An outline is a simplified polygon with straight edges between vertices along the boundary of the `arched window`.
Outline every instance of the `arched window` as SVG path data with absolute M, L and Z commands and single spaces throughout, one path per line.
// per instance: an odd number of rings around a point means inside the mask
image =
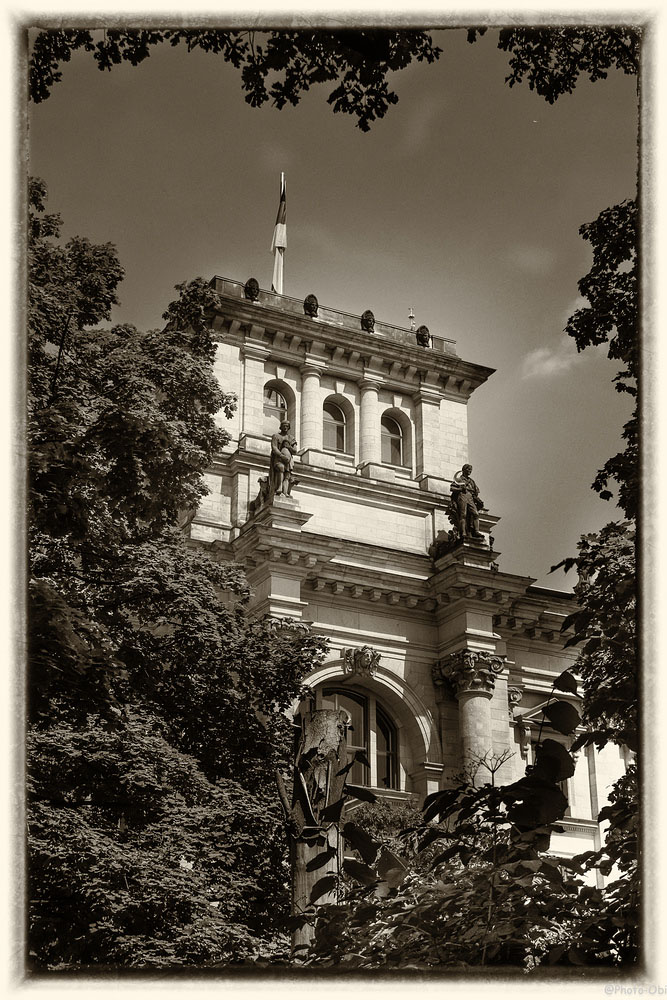
M 346 452 L 346 423 L 345 416 L 341 408 L 334 403 L 330 402 L 325 402 L 323 406 L 323 446 L 324 450 L 339 452 Z
M 381 458 L 383 464 L 398 466 L 404 466 L 404 448 L 403 433 L 401 427 L 395 419 L 385 414 L 381 419 Z
M 377 758 L 377 783 L 378 787 L 398 788 L 398 765 L 396 732 L 395 728 L 380 705 L 376 703 L 376 736 Z
M 350 757 L 355 750 L 361 750 L 371 766 L 367 766 L 359 761 L 355 762 L 349 773 L 350 784 L 373 785 L 380 788 L 399 789 L 398 745 L 396 728 L 375 698 L 347 689 L 327 687 L 322 690 L 322 707 L 343 710 L 348 717 L 347 744 Z M 374 760 L 370 757 L 372 747 L 375 751 Z
M 272 435 L 278 431 L 281 422 L 288 419 L 288 411 L 287 402 L 283 394 L 275 388 L 267 385 L 264 390 L 263 417 L 263 434 Z

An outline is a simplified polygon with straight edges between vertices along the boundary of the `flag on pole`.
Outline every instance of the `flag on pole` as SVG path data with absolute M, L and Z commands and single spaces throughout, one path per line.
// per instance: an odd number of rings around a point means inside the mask
M 279 206 L 270 250 L 274 253 L 274 264 L 272 284 L 272 291 L 283 294 L 283 258 L 287 243 L 286 230 L 286 194 L 285 175 L 281 171 Z

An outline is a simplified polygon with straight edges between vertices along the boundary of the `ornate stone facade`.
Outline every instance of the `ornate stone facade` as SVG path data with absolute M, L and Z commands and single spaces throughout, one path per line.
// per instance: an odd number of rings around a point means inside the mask
M 380 662 L 380 653 L 368 646 L 368 644 L 356 649 L 348 648 L 343 650 L 344 658 L 344 671 L 346 675 L 356 674 L 362 676 L 373 676 L 376 672 Z
M 231 434 L 206 476 L 209 492 L 187 529 L 194 544 L 206 546 L 215 560 L 243 564 L 252 590 L 251 614 L 298 622 L 329 642 L 329 654 L 307 679 L 317 709 L 338 702 L 356 720 L 350 743 L 365 749 L 370 764 L 363 779 L 376 793 L 421 804 L 424 795 L 446 786 L 467 766 L 489 753 L 508 757 L 499 780 L 517 780 L 531 761 L 531 742 L 539 730 L 532 717 L 549 696 L 553 679 L 574 661 L 574 651 L 563 648 L 562 623 L 572 610 L 573 598 L 536 587 L 534 579 L 504 572 L 489 541 L 499 518 L 485 507 L 479 510 L 479 538 L 459 538 L 450 485 L 468 462 L 467 415 L 471 398 L 493 371 L 462 359 L 453 341 L 431 334 L 428 350 L 416 341 L 416 331 L 365 317 L 327 308 L 312 315 L 313 302 L 272 293 L 229 280 L 216 277 L 217 306 L 211 323 L 218 350 L 214 368 L 225 391 L 236 393 L 240 405 L 230 417 L 220 414 L 217 422 Z M 594 820 L 620 767 L 617 747 L 598 755 L 583 752 L 571 785 L 571 832 L 554 838 L 554 848 L 566 856 L 592 847 L 598 830 Z M 295 497 L 270 495 L 271 439 L 286 418 L 298 443 L 290 470 L 299 479 Z M 401 435 L 400 464 L 387 460 L 386 416 Z M 340 441 L 328 420 L 337 413 Z
M 510 721 L 514 720 L 514 708 L 519 705 L 522 699 L 524 690 L 522 686 L 508 686 L 508 712 Z
M 496 678 L 503 670 L 505 658 L 482 651 L 479 652 L 465 649 L 452 654 L 436 663 L 433 668 L 433 681 L 437 687 L 446 682 L 450 684 L 457 698 L 467 692 L 477 692 L 492 695 L 494 690 Z

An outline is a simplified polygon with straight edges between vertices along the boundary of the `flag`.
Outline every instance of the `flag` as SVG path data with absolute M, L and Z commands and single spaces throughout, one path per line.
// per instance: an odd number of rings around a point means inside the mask
M 287 244 L 286 231 L 286 195 L 285 174 L 281 173 L 279 206 L 270 250 L 274 253 L 274 266 L 272 284 L 272 291 L 283 294 L 283 256 Z

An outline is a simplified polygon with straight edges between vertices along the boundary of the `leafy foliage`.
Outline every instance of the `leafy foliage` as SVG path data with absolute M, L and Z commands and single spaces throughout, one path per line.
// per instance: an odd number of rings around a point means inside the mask
M 69 61 L 72 51 L 80 49 L 91 52 L 100 70 L 108 70 L 124 61 L 136 66 L 150 55 L 151 47 L 164 41 L 174 46 L 184 42 L 189 51 L 196 48 L 219 55 L 241 71 L 242 86 L 251 107 L 260 107 L 270 100 L 279 110 L 287 104 L 295 105 L 313 85 L 338 81 L 327 99 L 334 111 L 354 115 L 361 131 L 368 131 L 372 122 L 384 116 L 390 105 L 397 103 L 397 95 L 388 87 L 387 74 L 406 68 L 414 59 L 431 63 L 441 54 L 427 33 L 416 31 L 367 30 L 346 29 L 335 31 L 273 31 L 269 32 L 187 29 L 162 30 L 106 29 L 103 38 L 96 42 L 91 32 L 71 29 L 42 31 L 35 37 L 30 62 L 30 95 L 35 104 L 45 100 L 53 87 L 62 78 L 61 63 Z
M 263 952 L 288 906 L 284 835 L 274 787 L 275 768 L 286 768 L 292 734 L 283 710 L 301 691 L 301 679 L 320 657 L 323 644 L 305 629 L 249 619 L 245 607 L 249 590 L 240 566 L 219 564 L 175 527 L 180 512 L 196 507 L 205 491 L 201 476 L 229 435 L 215 422 L 218 411 L 229 414 L 236 402 L 220 390 L 211 368 L 215 350 L 208 323 L 215 292 L 200 279 L 178 287 L 179 297 L 165 312 L 165 330 L 142 333 L 129 326 L 90 330 L 88 326 L 108 318 L 122 272 L 112 246 L 96 247 L 79 238 L 60 244 L 58 217 L 45 215 L 45 186 L 32 185 L 30 228 L 30 373 L 29 790 L 31 953 L 40 968 L 119 964 L 133 967 L 238 961 Z
M 423 969 L 494 965 L 531 967 L 541 962 L 579 963 L 582 949 L 567 944 L 573 937 L 572 927 L 591 918 L 591 901 L 581 892 L 580 866 L 560 864 L 545 856 L 554 823 L 564 815 L 567 802 L 558 784 L 575 770 L 571 755 L 561 743 L 546 737 L 539 744 L 534 766 L 519 780 L 498 787 L 494 777 L 508 757 L 484 758 L 477 763 L 491 778 L 480 788 L 467 780 L 427 796 L 421 818 L 387 842 L 386 837 L 359 836 L 359 828 L 342 832 L 349 846 L 359 854 L 361 861 L 344 860 L 339 901 L 311 907 L 316 929 L 307 963 L 345 968 L 378 968 Z M 353 815 L 376 829 L 393 834 L 390 805 L 361 806 Z M 547 704 L 569 708 L 569 724 L 560 719 L 562 729 L 569 733 L 579 724 L 579 714 L 569 702 L 554 698 L 556 683 Z M 557 678 L 558 689 L 571 691 L 574 680 L 567 672 Z M 565 943 L 558 953 L 551 952 L 561 941 Z
M 575 341 L 579 351 L 590 345 L 609 343 L 608 358 L 622 362 L 624 366 L 614 378 L 617 391 L 628 393 L 636 400 L 638 396 L 637 383 L 640 371 L 640 351 L 638 333 L 638 215 L 636 201 L 627 200 L 602 212 L 594 222 L 581 227 L 580 233 L 593 247 L 593 263 L 590 271 L 579 283 L 580 294 L 589 300 L 589 305 L 577 311 L 568 322 L 565 330 Z M 626 444 L 624 451 L 609 459 L 597 476 L 593 486 L 603 499 L 611 499 L 612 495 L 607 488 L 610 479 L 615 479 L 619 486 L 618 504 L 629 518 L 637 517 L 639 501 L 639 434 L 637 405 L 622 434 Z
M 606 78 L 609 68 L 617 68 L 629 75 L 636 75 L 639 71 L 641 31 L 623 26 L 583 27 L 516 27 L 499 30 L 497 47 L 510 54 L 510 74 L 504 79 L 511 87 L 526 81 L 529 87 L 552 104 L 562 95 L 573 92 L 581 76 L 587 76 L 591 82 Z M 468 30 L 468 42 L 473 43 L 488 29 L 483 28 Z

